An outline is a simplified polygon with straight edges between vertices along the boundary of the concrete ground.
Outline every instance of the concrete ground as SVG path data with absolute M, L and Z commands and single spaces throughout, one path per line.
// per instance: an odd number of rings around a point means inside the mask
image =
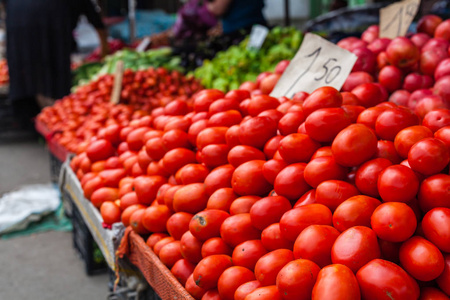
M 102 274 L 91 276 L 86 276 L 83 262 L 72 247 L 72 232 L 47 232 L 24 237 L 20 237 L 4 240 L 0 239 L 0 299 L 13 299 L 17 300 L 28 299 L 40 300 L 59 299 L 69 300 L 76 299 L 106 299 L 108 294 L 108 274 Z M 16 139 L 0 140 L 0 195 L 27 184 L 44 183 L 50 183 L 49 156 L 44 144 L 34 137 Z

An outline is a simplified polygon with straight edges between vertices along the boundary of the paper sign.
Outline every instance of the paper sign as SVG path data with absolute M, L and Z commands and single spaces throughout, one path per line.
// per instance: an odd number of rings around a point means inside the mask
M 145 37 L 139 44 L 136 48 L 136 52 L 144 52 L 150 44 L 151 42 L 151 38 L 149 37 Z
M 270 96 L 278 97 L 285 96 L 291 99 L 294 94 L 300 91 L 304 91 L 310 93 L 320 87 L 327 86 L 331 86 L 339 90 L 342 86 L 350 73 L 357 59 L 356 55 L 326 40 L 315 34 L 307 33 L 300 48 L 279 80 Z
M 269 32 L 268 28 L 265 27 L 261 25 L 254 25 L 252 28 L 247 46 L 247 49 L 251 49 L 250 48 L 259 50 L 262 46 Z
M 120 100 L 121 93 L 122 87 L 123 74 L 124 70 L 124 65 L 123 61 L 119 60 L 116 64 L 116 68 L 114 76 L 114 83 L 112 91 L 111 96 L 110 102 L 114 104 L 118 104 Z
M 379 36 L 383 38 L 390 38 L 392 39 L 399 36 L 404 36 L 417 13 L 420 5 L 420 0 L 405 0 L 400 2 L 392 4 L 384 8 L 380 9 L 380 21 L 379 25 L 380 31 Z

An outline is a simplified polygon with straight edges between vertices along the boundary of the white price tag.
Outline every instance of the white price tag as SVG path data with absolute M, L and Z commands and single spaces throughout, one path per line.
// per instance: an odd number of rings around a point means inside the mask
M 118 60 L 116 64 L 116 68 L 114 76 L 114 83 L 111 95 L 110 102 L 114 104 L 118 104 L 119 103 L 121 94 L 123 77 L 124 68 L 124 64 L 122 60 Z
M 320 87 L 325 86 L 331 86 L 339 90 L 342 86 L 350 73 L 357 59 L 356 55 L 326 40 L 315 34 L 307 33 L 300 48 L 279 80 L 270 96 L 277 97 L 285 96 L 291 98 L 296 92 L 303 91 L 310 93 Z
M 250 48 L 259 50 L 262 46 L 269 32 L 269 29 L 261 25 L 254 25 L 252 28 L 247 46 L 247 49 L 251 49 Z
M 139 44 L 136 48 L 136 52 L 144 52 L 150 44 L 151 42 L 151 38 L 149 37 L 145 37 Z
M 380 9 L 380 21 L 379 25 L 380 31 L 379 36 L 383 38 L 388 38 L 392 39 L 399 36 L 404 36 L 417 13 L 420 5 L 420 0 L 405 0 L 400 2 L 392 4 L 384 8 Z

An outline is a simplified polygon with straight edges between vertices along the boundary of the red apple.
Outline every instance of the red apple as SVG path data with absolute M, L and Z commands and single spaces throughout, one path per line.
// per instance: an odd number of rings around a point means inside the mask
M 439 63 L 435 70 L 434 77 L 435 80 L 438 80 L 444 76 L 449 75 L 450 75 L 450 58 L 446 58 Z
M 385 51 L 387 47 L 391 41 L 391 39 L 387 38 L 377 38 L 367 46 L 368 49 L 372 51 L 375 55 L 377 55 L 383 51 Z
M 414 44 L 412 41 L 405 37 L 398 37 L 393 39 L 391 43 L 387 46 L 386 52 L 388 60 L 391 64 L 396 66 L 400 68 L 406 68 L 414 66 L 418 61 L 420 57 L 420 53 L 418 48 Z
M 357 86 L 363 83 L 367 83 L 375 81 L 374 80 L 373 76 L 366 72 L 354 72 L 350 73 L 343 85 L 342 90 L 343 91 L 350 91 L 354 89 Z
M 435 15 L 426 15 L 419 19 L 419 20 L 417 24 L 417 32 L 422 33 L 424 33 L 430 36 L 434 36 L 435 31 L 438 26 L 443 20 L 439 16 Z
M 432 86 L 433 82 L 432 78 L 430 76 L 426 75 L 422 75 L 418 73 L 414 72 L 416 73 L 411 73 L 406 76 L 403 83 L 403 89 L 405 89 L 409 91 L 410 92 L 420 89 L 428 88 Z
M 275 73 L 280 74 L 282 74 L 288 66 L 290 62 L 290 60 L 284 60 L 280 61 L 276 66 L 275 69 Z
M 386 66 L 390 64 L 388 60 L 387 55 L 385 51 L 383 51 L 379 53 L 377 57 L 377 69 L 379 70 Z
M 430 36 L 424 33 L 419 33 L 415 34 L 410 38 L 413 43 L 420 49 L 422 49 L 422 48 L 431 38 Z
M 411 93 L 407 106 L 412 110 L 414 110 L 418 102 L 425 97 L 427 97 L 433 95 L 433 92 L 429 89 L 419 89 Z
M 422 88 L 426 89 L 427 88 L 431 88 L 434 84 L 435 80 L 434 82 L 433 76 L 432 78 L 430 75 L 422 75 Z
M 422 52 L 438 48 L 440 48 L 444 50 L 447 50 L 449 46 L 449 42 L 447 40 L 440 38 L 431 38 L 431 39 L 427 41 L 425 45 L 424 44 L 421 50 Z
M 415 113 L 422 119 L 423 119 L 425 115 L 429 112 L 434 110 L 439 109 L 447 108 L 443 101 L 441 97 L 437 95 L 431 95 L 423 98 L 418 102 L 414 110 Z
M 353 67 L 352 72 L 356 72 L 363 71 L 372 74 L 375 72 L 376 64 L 376 55 L 370 50 L 366 47 L 362 47 L 354 49 L 351 52 L 355 54 L 358 58 L 356 62 Z
M 444 127 L 450 125 L 450 110 L 446 109 L 438 109 L 430 112 L 423 118 L 422 125 L 427 127 L 433 132 L 435 132 Z
M 450 106 L 450 75 L 448 75 L 440 78 L 435 84 L 433 90 L 434 94 L 439 95 L 448 108 L 449 104 Z
M 410 95 L 410 93 L 406 90 L 398 90 L 391 94 L 391 95 L 389 98 L 389 102 L 395 103 L 395 104 L 403 106 L 407 106 Z
M 391 93 L 401 88 L 402 84 L 402 77 L 403 75 L 400 69 L 394 66 L 385 66 L 380 71 L 378 75 L 378 82 L 383 86 Z
M 420 70 L 423 74 L 430 75 L 434 75 L 435 70 L 438 64 L 443 60 L 449 57 L 447 51 L 440 48 L 437 48 L 432 50 L 431 49 L 426 51 L 422 52 L 420 58 Z
M 445 126 L 441 128 L 434 133 L 434 137 L 444 142 L 449 150 L 450 152 L 450 126 Z
M 434 37 L 436 38 L 440 38 L 450 41 L 450 19 L 447 19 L 439 24 L 436 28 L 434 33 Z
M 370 43 L 377 39 L 379 35 L 379 26 L 377 25 L 371 25 L 363 32 L 361 36 L 361 40 L 366 41 L 364 42 Z
M 366 47 L 368 43 L 356 37 L 348 37 L 341 40 L 337 43 L 338 46 L 349 51 L 351 51 L 354 49 L 361 47 Z

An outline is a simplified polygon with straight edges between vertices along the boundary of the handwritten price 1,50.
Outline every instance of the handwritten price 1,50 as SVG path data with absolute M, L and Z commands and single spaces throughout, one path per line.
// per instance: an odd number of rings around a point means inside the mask
M 328 85 L 332 83 L 339 75 L 342 69 L 341 65 L 337 65 L 339 59 L 335 58 L 328 58 L 322 65 L 319 70 L 322 70 L 322 73 L 315 76 L 314 79 L 317 82 L 323 81 L 324 85 Z M 296 79 L 286 93 L 286 97 L 291 97 L 297 92 L 293 90 L 297 84 L 313 67 L 322 50 L 322 47 L 318 47 L 311 53 L 305 56 L 304 58 L 312 58 L 311 62 L 307 67 Z

